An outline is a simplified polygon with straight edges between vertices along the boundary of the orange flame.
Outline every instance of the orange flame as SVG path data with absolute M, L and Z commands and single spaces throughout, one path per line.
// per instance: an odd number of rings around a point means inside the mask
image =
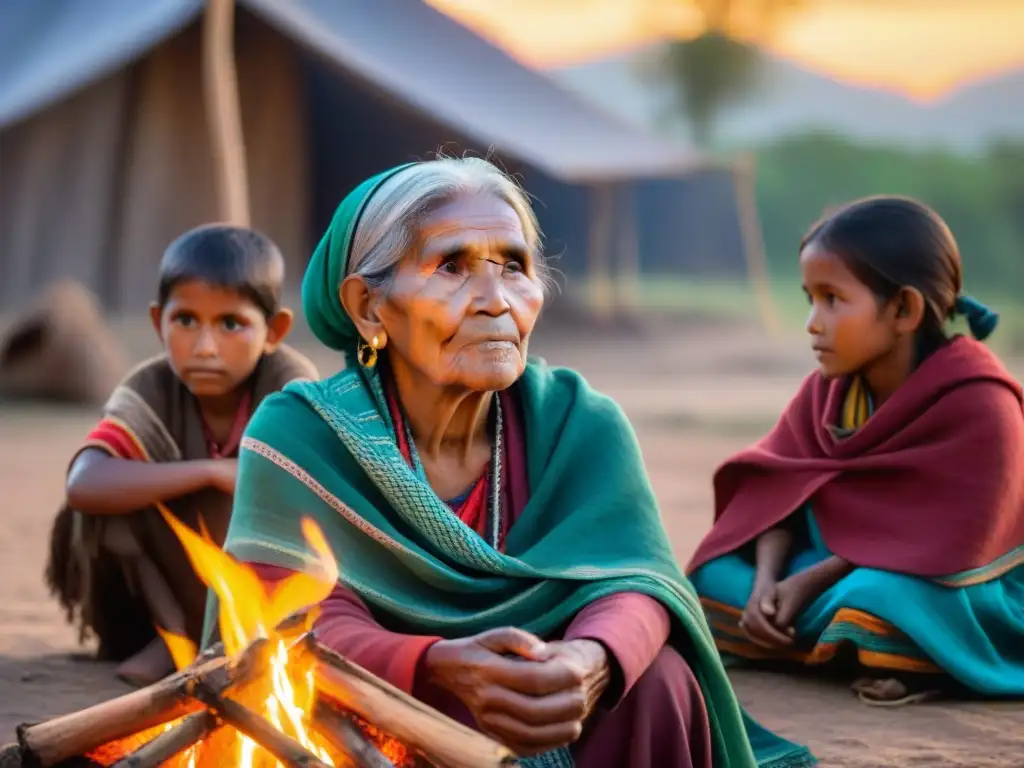
M 279 626 L 289 617 L 317 606 L 328 597 L 337 582 L 338 567 L 320 528 L 309 518 L 301 520 L 302 531 L 317 560 L 312 571 L 291 574 L 268 592 L 255 572 L 226 553 L 213 542 L 204 526 L 198 534 L 161 507 L 160 512 L 181 542 L 193 567 L 203 582 L 212 589 L 219 599 L 219 629 L 226 654 L 233 658 L 256 640 L 264 637 L 271 649 L 269 673 L 231 693 L 233 698 L 266 718 L 275 728 L 288 735 L 329 765 L 334 765 L 335 761 L 311 728 L 310 721 L 316 694 L 312 668 L 288 657 L 288 645 L 293 634 L 280 631 Z M 279 765 L 278 761 L 249 738 L 230 729 L 223 729 L 204 742 L 179 755 L 172 763 L 180 768 L 211 767 L 231 764 L 246 768 L 268 768 Z M 178 669 L 190 665 L 196 658 L 196 648 L 188 639 L 160 630 Z M 308 629 L 313 617 L 311 611 L 306 625 L 295 631 L 294 636 Z M 237 754 L 238 760 L 226 760 L 231 753 Z

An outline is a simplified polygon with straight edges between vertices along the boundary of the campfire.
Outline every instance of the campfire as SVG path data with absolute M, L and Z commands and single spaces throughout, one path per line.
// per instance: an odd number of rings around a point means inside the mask
M 516 757 L 503 746 L 437 712 L 318 643 L 311 630 L 319 603 L 330 594 L 339 571 L 320 529 L 310 519 L 302 522 L 304 535 L 319 561 L 317 568 L 291 575 L 268 591 L 250 568 L 223 552 L 203 530 L 198 534 L 162 509 L 162 513 L 183 544 L 197 573 L 219 598 L 220 644 L 199 655 L 188 638 L 162 633 L 179 672 L 153 685 L 75 713 L 18 728 L 18 742 L 0 750 L 0 768 L 30 767 L 203 768 L 345 767 L 438 766 L 445 768 L 480 768 L 515 765 Z

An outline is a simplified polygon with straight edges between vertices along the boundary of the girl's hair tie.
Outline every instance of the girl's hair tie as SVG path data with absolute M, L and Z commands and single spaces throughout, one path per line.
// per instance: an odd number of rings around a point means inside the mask
M 999 322 L 999 314 L 969 295 L 962 294 L 955 300 L 954 315 L 961 315 L 966 318 L 972 336 L 979 341 L 985 340 L 995 329 Z

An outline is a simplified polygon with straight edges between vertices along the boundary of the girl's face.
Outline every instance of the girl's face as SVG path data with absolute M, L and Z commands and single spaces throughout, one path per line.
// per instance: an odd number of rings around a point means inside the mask
M 838 256 L 812 243 L 801 252 L 800 261 L 804 289 L 811 306 L 806 326 L 821 372 L 825 377 L 832 378 L 862 372 L 882 364 L 897 352 L 900 331 L 896 307 L 889 304 L 881 306 L 875 294 L 855 277 Z

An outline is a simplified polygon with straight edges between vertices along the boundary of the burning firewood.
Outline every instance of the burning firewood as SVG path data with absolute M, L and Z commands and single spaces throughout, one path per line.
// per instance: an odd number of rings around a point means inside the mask
M 319 661 L 315 672 L 317 689 L 327 698 L 336 701 L 366 721 L 387 732 L 434 764 L 455 768 L 472 768 L 476 766 L 506 766 L 516 763 L 515 755 L 503 746 L 483 735 L 447 717 L 320 644 L 307 634 L 304 649 Z
M 114 763 L 113 768 L 157 768 L 208 736 L 218 727 L 217 718 L 210 712 L 200 712 L 188 716 L 175 725 L 144 744 L 132 753 Z
M 217 768 L 236 765 L 240 768 L 325 768 L 341 764 L 358 768 L 403 768 L 425 762 L 440 768 L 493 768 L 516 765 L 516 756 L 505 747 L 443 715 L 318 643 L 311 631 L 317 607 L 337 582 L 338 570 L 321 532 L 309 520 L 303 523 L 311 547 L 322 559 L 320 574 L 296 573 L 268 591 L 252 570 L 167 514 L 168 523 L 176 531 L 201 578 L 213 587 L 219 599 L 221 646 L 196 657 L 194 647 L 186 638 L 163 636 L 181 670 L 156 684 L 72 714 L 17 728 L 18 744 L 0 751 L 0 768 L 64 768 L 76 759 L 109 768 Z
M 17 734 L 24 753 L 31 756 L 41 767 L 55 766 L 68 759 L 85 755 L 102 745 L 124 739 L 145 731 L 162 726 L 200 709 L 202 705 L 191 697 L 191 689 L 200 678 L 213 677 L 219 687 L 226 688 L 242 675 L 250 671 L 250 659 L 263 646 L 263 641 L 258 641 L 235 663 L 222 655 L 207 654 L 199 658 L 194 665 L 155 684 L 92 707 L 38 724 L 19 726 Z
M 154 768 L 167 763 L 221 728 L 234 728 L 274 756 L 285 767 L 321 768 L 334 763 L 311 752 L 266 719 L 232 698 L 232 694 L 266 671 L 265 640 L 251 645 L 238 660 L 204 655 L 191 667 L 149 687 L 75 713 L 18 729 L 21 763 L 25 766 L 55 767 L 72 758 L 90 755 L 100 748 L 151 730 L 154 734 L 143 745 L 111 763 L 118 768 Z M 419 755 L 430 764 L 454 768 L 485 768 L 516 765 L 516 757 L 502 745 L 452 720 L 322 646 L 307 634 L 293 647 L 297 654 L 316 660 L 314 674 L 321 697 L 315 705 L 312 727 L 328 745 L 358 768 L 390 768 L 394 765 L 353 720 L 352 714 L 401 743 L 411 755 Z
M 314 721 L 317 731 L 323 735 L 334 748 L 340 752 L 353 755 L 359 763 L 370 768 L 388 768 L 393 765 L 352 719 L 340 713 L 336 708 L 320 702 L 314 712 Z
M 281 763 L 290 768 L 328 768 L 332 764 L 320 758 L 286 734 L 274 727 L 272 723 L 232 699 L 218 696 L 215 692 L 201 688 L 197 692 L 200 698 L 220 720 L 247 736 L 277 758 Z M 366 768 L 361 765 L 357 768 Z

